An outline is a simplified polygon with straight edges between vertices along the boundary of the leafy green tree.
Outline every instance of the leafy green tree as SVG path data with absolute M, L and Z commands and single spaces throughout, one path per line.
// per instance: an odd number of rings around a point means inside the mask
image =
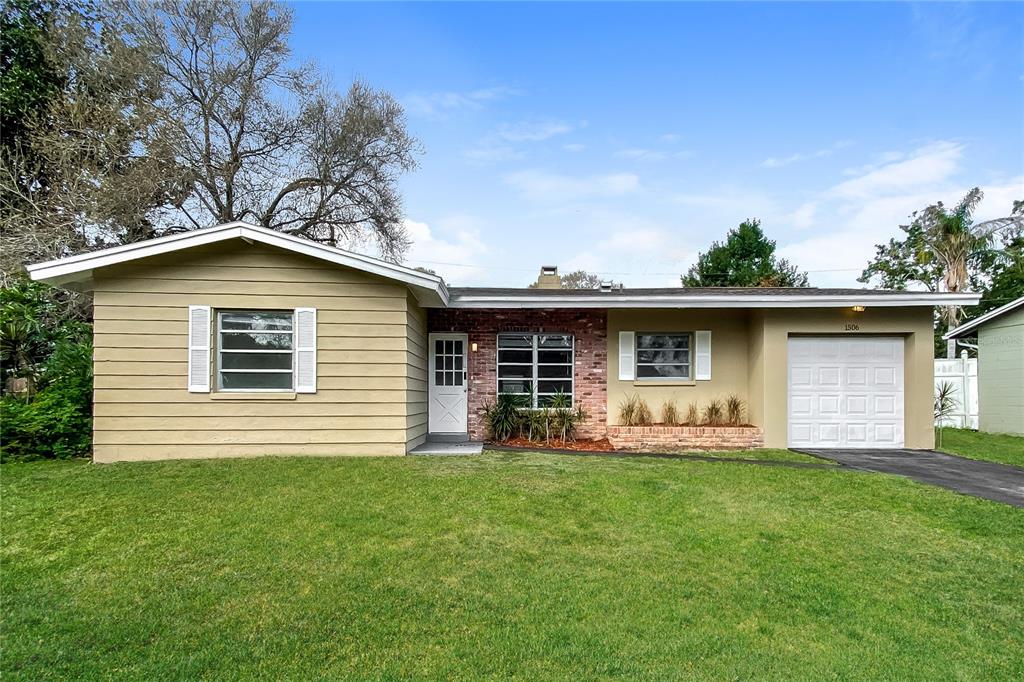
M 985 294 L 980 308 L 964 310 L 956 305 L 941 310 L 936 321 L 936 353 L 941 354 L 945 343 L 940 336 L 964 319 L 1012 300 L 1012 293 L 1019 290 L 1021 232 L 1024 227 L 1024 202 L 1016 201 L 1009 216 L 976 223 L 972 218 L 984 195 L 980 188 L 974 188 L 951 210 L 940 201 L 912 214 L 910 224 L 899 226 L 905 236 L 876 247 L 876 255 L 863 272 L 858 281 L 892 289 L 904 289 L 911 285 L 919 285 L 930 291 L 979 291 Z M 1000 293 L 995 294 L 990 290 L 997 285 Z
M 775 258 L 776 243 L 765 236 L 757 218 L 745 221 L 729 232 L 725 242 L 714 242 L 709 250 L 700 254 L 697 262 L 681 280 L 684 287 L 808 287 L 808 275 L 786 260 Z
M 6 0 L 0 8 L 0 113 L 1 145 L 8 149 L 24 136 L 26 122 L 44 111 L 48 102 L 61 89 L 64 77 L 58 67 L 50 60 L 46 49 L 47 29 L 60 3 L 35 0 Z

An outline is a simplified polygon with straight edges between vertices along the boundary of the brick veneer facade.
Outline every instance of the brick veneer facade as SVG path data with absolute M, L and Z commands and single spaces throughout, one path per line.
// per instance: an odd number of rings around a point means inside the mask
M 467 358 L 468 380 L 468 431 L 471 439 L 478 440 L 485 438 L 485 427 L 482 413 L 485 405 L 495 400 L 497 391 L 496 362 L 497 334 L 504 332 L 540 332 L 573 334 L 575 344 L 574 367 L 574 404 L 583 407 L 588 416 L 577 435 L 587 438 L 604 438 L 607 433 L 607 323 L 605 310 L 509 310 L 429 309 L 428 314 L 428 331 L 437 333 L 454 332 L 467 334 L 470 347 L 477 343 L 477 351 L 468 350 Z
M 709 450 L 750 449 L 763 447 L 763 434 L 760 428 L 749 426 L 728 427 L 686 426 L 670 427 L 654 425 L 633 427 L 615 426 L 608 427 L 608 438 L 616 449 L 631 450 L 673 450 L 686 449 Z

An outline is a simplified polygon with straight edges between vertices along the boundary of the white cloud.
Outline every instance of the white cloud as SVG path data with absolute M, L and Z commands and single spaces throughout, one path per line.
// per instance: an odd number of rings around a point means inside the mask
M 813 225 L 817 209 L 817 204 L 813 202 L 806 202 L 800 206 L 794 211 L 783 218 L 798 229 L 805 229 Z
M 815 200 L 804 204 L 791 214 L 789 222 L 799 228 L 801 214 L 819 225 L 827 225 L 830 232 L 821 231 L 780 247 L 779 254 L 811 272 L 811 283 L 817 286 L 865 286 L 855 280 L 874 256 L 876 245 L 901 236 L 899 226 L 908 222 L 913 212 L 942 200 L 947 206 L 955 205 L 971 187 L 957 180 L 965 147 L 951 141 L 938 141 L 907 153 L 887 152 L 878 163 L 857 169 L 857 174 L 833 187 Z M 1014 199 L 1024 196 L 1024 175 L 982 186 L 985 198 L 975 214 L 978 221 L 1007 214 Z
M 831 193 L 838 197 L 853 200 L 864 200 L 883 195 L 914 193 L 924 189 L 929 189 L 951 177 L 958 169 L 964 148 L 963 144 L 947 141 L 939 141 L 919 148 L 903 159 L 888 162 L 862 173 L 833 187 Z
M 436 235 L 427 223 L 406 219 L 403 224 L 412 243 L 406 257 L 406 264 L 412 267 L 423 267 L 436 271 L 449 283 L 462 284 L 473 282 L 486 274 L 486 269 L 478 264 L 480 259 L 488 250 L 475 221 L 467 216 L 451 216 L 441 221 L 439 232 L 444 236 Z
M 796 153 L 782 158 L 770 157 L 761 162 L 761 166 L 767 168 L 778 168 L 802 161 L 830 156 L 837 151 L 852 145 L 852 142 L 848 140 L 841 140 L 828 147 L 807 153 Z
M 523 194 L 526 198 L 539 201 L 569 201 L 588 197 L 619 196 L 636 192 L 641 186 L 637 175 L 626 173 L 586 176 L 582 177 L 557 174 L 538 170 L 525 170 L 505 175 L 505 182 Z
M 512 124 L 503 124 L 499 126 L 496 132 L 497 137 L 510 142 L 537 142 L 546 140 L 556 136 L 571 132 L 575 128 L 566 122 L 550 120 L 546 121 L 523 121 Z
M 683 138 L 681 135 L 674 133 L 667 133 L 660 136 L 659 141 L 667 143 L 674 143 L 679 141 Z
M 403 100 L 406 110 L 412 115 L 428 118 L 444 118 L 453 113 L 460 111 L 479 111 L 488 103 L 524 94 L 520 90 L 504 86 L 499 86 L 463 92 L 452 91 L 425 93 L 413 93 L 406 96 Z
M 563 150 L 574 153 L 576 153 L 586 150 L 586 144 L 576 143 L 571 143 L 563 145 Z

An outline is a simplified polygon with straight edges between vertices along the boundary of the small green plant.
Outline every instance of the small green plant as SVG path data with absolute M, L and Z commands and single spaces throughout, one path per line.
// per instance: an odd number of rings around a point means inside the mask
M 745 403 L 737 394 L 730 394 L 725 401 L 726 422 L 730 425 L 737 426 L 744 423 L 744 419 Z
M 703 425 L 717 426 L 723 424 L 724 410 L 722 401 L 716 398 L 710 401 L 703 411 Z
M 953 395 L 958 391 L 951 382 L 945 381 L 936 386 L 936 390 L 934 400 L 934 420 L 938 427 L 938 446 L 942 445 L 943 428 L 946 424 L 947 420 L 955 413 L 959 405 L 959 401 Z
M 670 399 L 663 404 L 661 412 L 661 421 L 666 426 L 678 426 L 680 422 L 680 415 L 675 400 Z
M 489 439 L 496 441 L 505 441 L 522 431 L 522 409 L 526 403 L 523 395 L 499 394 L 495 402 L 484 406 L 484 416 L 485 426 Z
M 688 406 L 685 420 L 685 424 L 692 426 L 700 425 L 700 411 L 697 402 L 691 402 Z

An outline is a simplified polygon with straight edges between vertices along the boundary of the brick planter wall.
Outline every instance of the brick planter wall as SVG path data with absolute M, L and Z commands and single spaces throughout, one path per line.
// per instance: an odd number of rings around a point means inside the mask
M 583 406 L 589 417 L 579 430 L 578 436 L 585 438 L 602 438 L 606 436 L 607 410 L 607 370 L 606 315 L 604 310 L 506 310 L 428 309 L 428 332 L 450 332 L 467 333 L 471 350 L 473 342 L 479 346 L 476 352 L 469 351 L 467 356 L 469 413 L 468 424 L 470 439 L 481 440 L 486 435 L 482 414 L 484 406 L 496 399 L 496 354 L 497 334 L 504 332 L 543 332 L 572 334 L 575 339 L 574 372 L 574 404 Z
M 688 449 L 709 450 L 750 449 L 763 447 L 763 434 L 760 428 L 751 426 L 741 427 L 682 426 L 670 427 L 654 425 L 632 427 L 608 426 L 608 438 L 616 449 L 629 450 L 684 450 Z

